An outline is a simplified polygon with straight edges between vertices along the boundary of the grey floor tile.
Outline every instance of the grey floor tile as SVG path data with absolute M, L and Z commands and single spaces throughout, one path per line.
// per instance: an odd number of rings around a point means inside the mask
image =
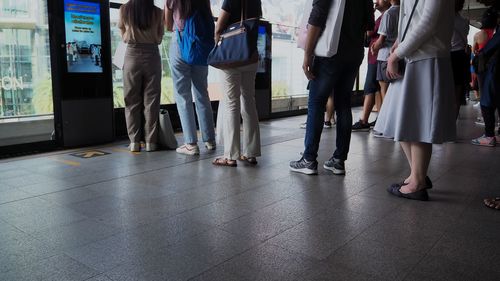
M 90 217 L 96 217 L 105 213 L 127 207 L 131 204 L 126 201 L 117 197 L 111 196 L 103 196 L 95 198 L 89 200 L 71 204 L 68 207 L 77 212 L 83 215 Z
M 39 183 L 48 183 L 57 181 L 57 179 L 55 178 L 43 175 L 35 174 L 27 174 L 29 175 L 24 175 L 22 176 L 9 178 L 0 180 L 0 184 L 5 184 L 9 185 L 13 187 L 22 187 Z
M 46 228 L 40 231 L 34 232 L 32 236 L 50 246 L 57 249 L 62 250 L 78 247 L 87 244 L 100 240 L 118 233 L 118 229 L 99 223 L 89 219 L 79 221 L 54 227 Z
M 210 266 L 197 260 L 186 257 L 178 253 L 165 250 L 161 250 L 153 252 L 146 256 L 137 256 L 128 262 L 118 266 L 107 272 L 105 274 L 113 280 L 138 280 L 142 281 L 151 280 L 186 280 L 196 276 L 210 268 Z
M 102 195 L 94 191 L 87 187 L 80 188 L 75 188 L 57 192 L 47 194 L 39 196 L 38 198 L 51 202 L 58 205 L 65 206 L 93 199 L 102 196 Z
M 232 206 L 236 208 L 242 208 L 248 210 L 257 210 L 263 208 L 286 198 L 286 194 L 282 194 L 274 192 L 264 187 L 253 189 L 237 194 L 221 200 L 218 202 L 222 202 L 227 205 Z
M 72 182 L 68 179 L 58 179 L 53 181 L 40 183 L 31 184 L 26 186 L 20 187 L 19 189 L 35 196 L 50 194 L 61 191 L 69 190 L 76 187 L 81 187 L 82 185 Z
M 11 189 L 0 190 L 0 204 L 21 200 L 32 197 L 34 196 L 30 194 L 16 188 L 9 188 Z
M 80 221 L 86 219 L 87 217 L 66 207 L 56 207 L 48 209 L 42 211 L 30 213 L 26 215 L 22 216 L 13 217 L 5 218 L 5 221 L 26 232 L 31 233 L 54 227 L 67 224 L 74 222 Z
M 141 200 L 161 197 L 169 195 L 174 194 L 174 192 L 163 187 L 156 185 L 140 183 L 126 178 L 121 178 L 114 180 L 108 181 L 97 184 L 87 186 L 87 188 L 91 190 L 104 196 L 111 196 L 119 198 L 132 203 L 137 202 L 141 202 Z
M 225 271 L 223 267 L 214 267 L 209 270 L 204 272 L 197 276 L 188 280 L 192 281 L 228 281 L 243 280 L 242 277 L 230 273 Z
M 222 225 L 221 228 L 236 235 L 247 235 L 263 241 L 275 236 L 309 218 L 320 211 L 322 210 L 318 208 L 309 209 L 308 206 L 299 201 L 288 199 L 276 203 L 258 211 L 229 222 Z
M 209 230 L 210 226 L 203 224 L 186 217 L 176 216 L 176 217 L 160 220 L 153 224 L 141 226 L 127 231 L 81 247 L 65 250 L 68 255 L 77 260 L 101 272 L 106 272 L 124 263 L 133 261 L 138 256 L 147 256 L 151 252 L 178 243 L 187 238 Z
M 410 251 L 396 247 L 390 244 L 384 244 L 361 238 L 357 238 L 330 256 L 326 261 L 330 267 L 334 267 L 338 264 L 342 266 L 360 273 L 372 275 L 381 280 L 400 280 L 421 260 L 424 255 L 417 252 Z
M 11 240 L 8 244 L 4 243 L 0 244 L 0 252 L 2 253 L 0 256 L 0 273 L 4 273 L 10 271 L 17 271 L 21 270 L 25 267 L 52 256 L 56 255 L 58 252 L 54 249 L 35 239 L 30 237 L 25 237 L 15 240 Z
M 13 219 L 17 217 L 21 217 L 35 214 L 40 213 L 46 212 L 46 211 L 56 207 L 56 205 L 45 200 L 37 198 L 28 198 L 26 199 L 20 200 L 13 202 L 2 204 L 0 204 L 0 218 L 5 220 L 9 219 Z
M 251 213 L 252 211 L 241 206 L 237 206 L 233 204 L 229 204 L 224 201 L 219 201 L 200 207 L 193 209 L 182 214 L 182 216 L 190 217 L 197 221 L 203 222 L 203 223 L 215 226 L 221 225 Z
M 402 200 L 394 201 L 393 198 L 375 198 L 355 195 L 346 200 L 341 202 L 337 205 L 335 207 L 340 209 L 368 215 L 374 217 L 382 218 L 388 215 L 392 212 L 399 206 L 404 203 Z
M 11 169 L 0 170 L 0 178 L 2 181 L 3 182 L 5 180 L 14 178 L 26 176 L 31 174 L 28 170 L 15 168 L 11 168 Z
M 260 242 L 250 237 L 242 235 L 234 235 L 219 229 L 213 229 L 195 236 L 188 237 L 182 240 L 181 242 L 168 247 L 169 251 L 177 253 L 180 253 L 189 258 L 199 260 L 206 264 L 213 266 L 215 266 L 237 255 L 242 253 L 251 248 L 258 245 Z
M 305 276 L 304 280 L 317 281 L 332 281 L 330 280 L 347 281 L 355 280 L 360 281 L 371 281 L 378 280 L 382 281 L 383 279 L 375 276 L 362 273 L 356 270 L 350 269 L 339 265 L 331 266 L 327 264 L 322 265 L 320 264 L 316 264 L 315 267 L 308 271 Z
M 429 254 L 433 256 L 440 257 L 477 267 L 488 269 L 500 273 L 500 269 L 497 265 L 500 258 L 500 247 L 498 244 L 497 239 L 493 239 L 479 236 L 461 233 L 447 232 L 436 244 L 430 252 Z
M 483 268 L 477 267 L 467 263 L 462 263 L 454 261 L 441 257 L 426 256 L 411 272 L 410 271 L 404 280 L 407 281 L 428 280 L 453 281 L 485 280 L 500 280 L 500 273 Z
M 0 228 L 0 238 L 1 236 L 0 243 L 0 249 L 4 243 L 8 245 L 8 241 L 13 240 L 17 240 L 24 237 L 21 236 L 31 237 L 29 235 L 17 228 L 9 224 L 2 220 L 0 220 L 1 227 Z
M 430 251 L 439 239 L 444 235 L 444 231 L 439 231 L 421 228 L 417 225 L 411 223 L 411 221 L 405 222 L 400 221 L 398 222 L 394 222 L 389 220 L 385 220 L 370 227 L 359 237 L 369 240 L 373 240 L 383 244 L 395 246 L 399 248 L 406 249 L 410 251 L 419 252 L 424 254 Z
M 98 275 L 86 280 L 87 281 L 114 281 L 108 277 L 104 274 L 100 274 L 102 275 Z
M 335 251 L 346 244 L 375 222 L 375 218 L 360 215 L 355 213 L 336 210 L 329 210 L 320 213 L 296 226 L 270 239 L 269 243 L 321 260 L 329 256 Z
M 265 244 L 257 248 L 249 250 L 241 255 L 230 260 L 221 265 L 221 268 L 228 273 L 240 276 L 239 280 L 304 280 L 310 269 L 314 267 L 319 261 L 314 259 L 309 258 L 297 253 L 286 250 L 277 246 Z
M 99 272 L 103 272 L 108 271 L 132 259 L 134 255 L 146 255 L 148 250 L 137 247 L 136 240 L 129 241 L 127 236 L 119 235 L 110 237 L 103 240 L 72 249 L 64 250 L 64 253 L 79 262 Z
M 76 280 L 74 281 L 82 280 L 86 280 L 98 274 L 96 271 L 64 255 L 58 255 L 34 263 L 23 268 L 12 270 L 0 275 L 1 280 Z

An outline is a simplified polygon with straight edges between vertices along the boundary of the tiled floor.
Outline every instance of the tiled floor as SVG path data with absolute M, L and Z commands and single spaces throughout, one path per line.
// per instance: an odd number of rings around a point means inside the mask
M 288 161 L 299 159 L 305 131 L 298 128 L 305 116 L 262 122 L 263 155 L 255 168 L 239 163 L 237 168 L 213 167 L 210 161 L 223 150 L 220 146 L 214 154 L 203 151 L 200 157 L 181 156 L 172 151 L 130 154 L 123 143 L 95 148 L 112 154 L 89 159 L 76 158 L 67 151 L 0 162 L 0 280 L 319 280 L 500 280 L 500 212 L 483 207 L 482 197 L 500 195 L 500 148 L 475 147 L 467 142 L 482 133 L 482 128 L 474 123 L 476 112 L 471 105 L 464 109 L 459 124 L 459 139 L 457 143 L 435 146 L 429 175 L 434 182 L 430 202 L 407 201 L 389 196 L 385 190 L 390 183 L 401 180 L 409 171 L 399 145 L 389 140 L 377 139 L 367 133 L 353 133 L 347 176 L 335 176 L 323 170 L 316 177 L 288 172 Z M 320 163 L 331 156 L 336 130 L 324 130 L 320 151 Z

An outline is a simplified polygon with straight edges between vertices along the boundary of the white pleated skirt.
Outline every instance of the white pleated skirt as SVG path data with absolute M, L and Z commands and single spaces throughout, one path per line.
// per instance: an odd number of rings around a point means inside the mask
M 407 64 L 403 79 L 391 83 L 378 117 L 374 130 L 381 133 L 385 138 L 392 138 L 396 141 L 431 143 L 438 144 L 456 140 L 456 131 L 454 87 L 450 58 L 432 58 Z

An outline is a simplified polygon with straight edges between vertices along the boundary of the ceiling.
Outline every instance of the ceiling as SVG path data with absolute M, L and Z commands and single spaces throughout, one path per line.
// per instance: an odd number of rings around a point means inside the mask
M 466 0 L 465 3 L 464 9 L 462 13 L 463 15 L 464 16 L 470 20 L 470 24 L 478 28 L 480 28 L 480 20 L 483 13 L 486 9 L 485 5 L 484 5 L 480 3 L 476 0 Z

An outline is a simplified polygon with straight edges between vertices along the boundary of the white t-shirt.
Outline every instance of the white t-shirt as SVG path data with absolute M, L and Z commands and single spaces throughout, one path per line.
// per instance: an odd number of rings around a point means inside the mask
M 377 60 L 382 61 L 387 61 L 390 54 L 390 51 L 393 45 L 396 41 L 398 37 L 398 32 L 399 14 L 400 12 L 399 5 L 393 5 L 385 12 L 382 18 L 380 26 L 378 32 L 379 35 L 385 36 L 385 40 L 382 47 L 379 51 L 377 58 Z
M 459 14 L 458 13 L 455 15 L 454 24 L 454 32 L 452 38 L 451 45 L 452 43 L 451 49 L 452 53 L 454 51 L 458 51 L 465 50 L 468 43 L 467 39 L 470 28 L 468 20 L 464 18 Z

